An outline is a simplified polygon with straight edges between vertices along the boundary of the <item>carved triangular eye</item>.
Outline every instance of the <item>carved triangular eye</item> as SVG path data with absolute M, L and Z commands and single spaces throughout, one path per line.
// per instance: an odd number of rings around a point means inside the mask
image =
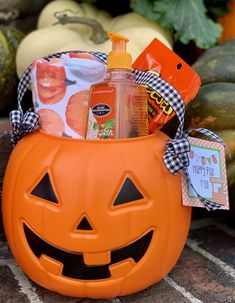
M 48 173 L 46 173 L 40 181 L 33 190 L 32 189 L 31 195 L 44 199 L 50 202 L 57 203 L 58 203 L 58 200 L 56 196 L 51 183 L 50 178 Z
M 136 201 L 144 198 L 143 196 L 135 185 L 130 178 L 126 178 L 124 183 L 113 205 L 116 206 L 122 204 Z

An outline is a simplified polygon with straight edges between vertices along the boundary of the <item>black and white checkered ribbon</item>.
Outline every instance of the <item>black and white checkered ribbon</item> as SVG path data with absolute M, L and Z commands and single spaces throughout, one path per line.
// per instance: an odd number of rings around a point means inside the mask
M 142 84 L 146 84 L 152 89 L 158 91 L 161 95 L 169 104 L 173 109 L 178 118 L 179 122 L 178 128 L 176 132 L 175 138 L 169 140 L 166 145 L 165 151 L 163 156 L 163 160 L 168 170 L 174 175 L 183 172 L 186 176 L 189 183 L 192 189 L 203 205 L 208 211 L 219 209 L 221 205 L 213 202 L 199 195 L 195 189 L 191 181 L 188 171 L 189 162 L 188 153 L 191 148 L 188 139 L 189 134 L 193 131 L 199 132 L 207 136 L 221 144 L 226 147 L 225 143 L 215 134 L 207 129 L 201 128 L 192 129 L 184 131 L 184 125 L 185 107 L 184 102 L 182 98 L 178 92 L 169 83 L 153 74 L 146 72 L 142 72 L 138 70 L 133 70 L 136 78 L 136 82 Z
M 175 88 L 162 78 L 154 74 L 148 72 L 144 72 L 133 68 L 133 73 L 135 76 L 135 81 L 140 84 L 146 84 L 150 89 L 158 91 L 173 109 L 179 121 L 179 125 L 175 137 L 167 142 L 163 158 L 163 160 L 168 170 L 174 175 L 184 172 L 193 190 L 205 207 L 209 210 L 214 210 L 220 208 L 221 204 L 214 203 L 200 196 L 196 191 L 190 179 L 187 168 L 189 165 L 188 153 L 190 150 L 190 144 L 187 138 L 192 130 L 197 131 L 211 138 L 225 146 L 225 144 L 217 135 L 206 129 L 201 128 L 188 130 L 184 131 L 184 126 L 185 106 L 182 98 Z M 29 118 L 26 122 L 32 125 L 28 128 L 23 127 L 22 125 L 25 115 L 22 116 L 21 104 L 23 97 L 31 82 L 30 74 L 31 66 L 29 66 L 24 73 L 18 87 L 18 106 L 19 110 L 11 112 L 11 119 L 13 128 L 12 139 L 13 144 L 15 145 L 20 137 L 18 135 L 19 132 L 23 136 L 27 133 L 35 130 L 38 120 L 37 116 L 31 116 L 31 123 Z M 49 55 L 44 57 L 44 59 L 49 60 L 52 58 L 60 58 L 62 54 L 73 53 L 80 53 L 84 51 L 71 51 L 67 52 L 62 52 Z M 89 52 L 106 64 L 107 62 L 107 57 L 105 53 L 97 52 Z M 20 121 L 20 125 L 15 123 L 14 120 Z M 34 113 L 31 110 L 30 113 Z M 28 117 L 28 112 L 26 112 L 26 113 Z

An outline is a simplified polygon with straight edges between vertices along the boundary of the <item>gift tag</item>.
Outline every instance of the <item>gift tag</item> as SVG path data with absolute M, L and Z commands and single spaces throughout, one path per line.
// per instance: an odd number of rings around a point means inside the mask
M 200 196 L 212 202 L 221 204 L 220 209 L 229 209 L 228 189 L 227 184 L 227 179 L 225 157 L 225 148 L 219 143 L 211 141 L 203 140 L 191 137 L 187 137 L 191 146 L 191 150 L 188 154 L 189 158 L 188 174 L 191 182 L 195 190 L 193 190 L 191 185 L 185 174 L 183 174 L 182 183 L 183 205 L 199 207 L 204 207 L 202 203 L 197 196 L 195 192 L 196 191 Z

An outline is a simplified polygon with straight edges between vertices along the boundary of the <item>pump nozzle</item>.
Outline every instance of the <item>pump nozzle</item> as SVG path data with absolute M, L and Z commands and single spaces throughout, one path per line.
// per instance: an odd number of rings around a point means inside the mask
M 126 52 L 126 44 L 129 40 L 128 38 L 121 35 L 117 33 L 109 32 L 108 35 L 110 38 L 112 42 L 112 50 L 108 55 L 107 61 L 107 66 L 108 70 L 116 68 L 121 69 L 126 69 L 131 70 L 132 63 L 132 59 L 131 54 Z

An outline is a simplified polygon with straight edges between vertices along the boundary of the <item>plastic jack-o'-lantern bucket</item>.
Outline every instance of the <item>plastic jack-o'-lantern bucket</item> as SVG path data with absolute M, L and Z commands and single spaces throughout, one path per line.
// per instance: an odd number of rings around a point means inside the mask
M 126 295 L 141 290 L 163 278 L 172 268 L 179 257 L 185 243 L 190 223 L 191 208 L 182 206 L 180 176 L 171 175 L 162 161 L 163 152 L 168 138 L 160 132 L 155 135 L 124 140 L 96 141 L 78 140 L 52 136 L 42 132 L 37 132 L 22 139 L 15 148 L 10 158 L 5 177 L 3 192 L 3 213 L 5 230 L 11 250 L 20 266 L 31 279 L 48 289 L 71 296 L 99 298 Z
M 128 295 L 141 290 L 162 279 L 173 267 L 177 261 L 184 246 L 190 225 L 191 207 L 183 207 L 181 199 L 181 175 L 173 176 L 167 169 L 162 159 L 168 137 L 159 131 L 155 134 L 144 137 L 110 140 L 85 140 L 55 136 L 40 130 L 24 137 L 17 145 L 12 152 L 5 174 L 3 188 L 3 218 L 6 235 L 12 252 L 22 270 L 35 282 L 48 289 L 69 296 L 96 298 Z

